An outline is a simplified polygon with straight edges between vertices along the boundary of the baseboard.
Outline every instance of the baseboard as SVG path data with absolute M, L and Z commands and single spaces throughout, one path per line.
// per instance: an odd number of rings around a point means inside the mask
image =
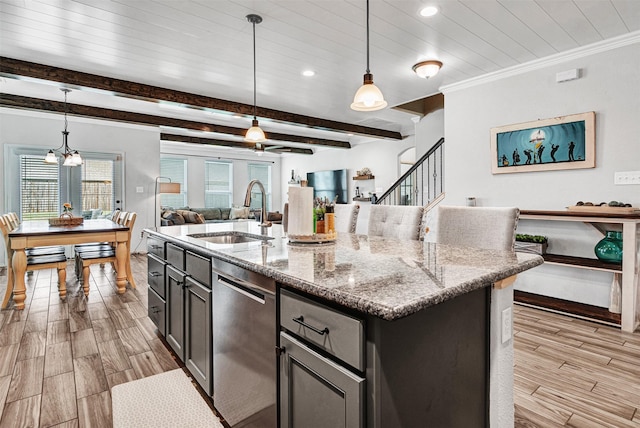
M 619 327 L 621 324 L 621 315 L 609 312 L 606 308 L 545 296 L 535 294 L 527 292 L 514 290 L 514 302 L 534 307 L 551 310 L 551 311 L 597 322 L 601 322 Z

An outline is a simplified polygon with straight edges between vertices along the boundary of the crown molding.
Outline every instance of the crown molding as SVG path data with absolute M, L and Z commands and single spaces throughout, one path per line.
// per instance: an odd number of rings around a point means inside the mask
M 626 46 L 640 42 L 640 31 L 635 31 L 630 33 L 598 42 L 592 44 L 556 54 L 514 66 L 455 83 L 441 86 L 439 89 L 442 93 L 449 93 L 481 85 L 541 69 L 573 60 L 620 48 Z

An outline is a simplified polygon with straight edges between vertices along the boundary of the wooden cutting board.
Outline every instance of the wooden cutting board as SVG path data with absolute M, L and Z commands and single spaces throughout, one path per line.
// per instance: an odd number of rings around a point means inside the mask
M 570 211 L 581 212 L 597 213 L 618 214 L 635 214 L 640 213 L 640 208 L 636 207 L 621 207 L 599 206 L 570 206 L 566 208 Z

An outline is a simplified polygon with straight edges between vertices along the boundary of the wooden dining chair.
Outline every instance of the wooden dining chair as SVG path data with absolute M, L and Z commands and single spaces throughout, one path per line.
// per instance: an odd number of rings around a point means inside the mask
M 111 263 L 115 268 L 116 264 L 116 250 L 112 245 L 108 248 L 98 249 L 94 251 L 85 251 L 79 253 L 79 257 L 82 275 L 77 275 L 77 279 L 82 282 L 85 295 L 89 295 L 90 282 L 90 266 L 94 264 L 100 264 Z M 131 237 L 137 214 L 134 212 L 127 214 L 123 224 L 129 227 L 127 241 L 126 240 L 127 256 L 130 257 L 131 245 Z M 131 270 L 130 260 L 126 260 L 125 266 L 127 279 L 134 289 L 136 287 Z
M 74 247 L 74 262 L 76 277 L 79 278 L 82 272 L 82 263 L 79 255 L 84 252 L 92 252 L 108 250 L 113 247 L 114 243 L 104 242 L 91 242 L 93 243 L 76 244 Z M 125 222 L 129 214 L 118 209 L 117 209 L 112 212 L 109 220 L 121 225 Z
M 56 253 L 58 254 L 31 255 L 27 254 L 26 261 L 27 265 L 25 270 L 30 271 L 56 268 L 58 275 L 58 289 L 60 298 L 66 298 L 66 266 L 67 262 L 65 254 Z M 13 252 L 10 245 L 9 232 L 14 229 L 10 217 L 6 215 L 0 216 L 0 229 L 5 240 L 6 252 L 8 261 L 12 259 Z M 12 266 L 8 263 L 7 286 L 1 308 L 6 306 L 13 293 L 14 279 Z
M 45 246 L 41 247 L 26 248 L 25 252 L 27 256 L 32 255 L 44 255 L 61 254 L 65 254 L 66 251 L 64 246 Z M 10 226 L 10 231 L 18 227 L 20 223 L 20 220 L 18 216 L 15 212 L 11 212 L 4 215 L 8 218 L 8 223 Z

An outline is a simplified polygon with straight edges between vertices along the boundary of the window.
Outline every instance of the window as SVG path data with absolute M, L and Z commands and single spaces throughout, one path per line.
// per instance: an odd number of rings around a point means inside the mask
M 186 183 L 187 163 L 186 159 L 165 157 L 161 157 L 160 162 L 160 176 L 169 178 L 174 183 L 180 183 L 180 194 L 160 194 L 160 205 L 163 207 L 168 207 L 179 208 L 187 206 L 187 189 Z
M 86 152 L 81 153 L 84 163 L 82 167 L 65 167 L 60 164 L 45 164 L 44 159 L 48 149 L 44 148 L 6 145 L 5 193 L 7 202 L 6 210 L 17 212 L 22 220 L 44 219 L 58 216 L 61 212 L 62 203 L 69 202 L 74 207 L 73 215 L 88 218 L 95 218 L 108 215 L 115 208 L 122 208 L 123 181 L 122 164 L 122 156 L 117 154 Z
M 61 205 L 60 200 L 59 184 L 60 180 L 60 166 L 55 164 L 46 164 L 44 161 L 45 155 L 19 155 L 20 169 L 20 215 L 23 220 L 45 219 L 59 215 Z
M 100 209 L 104 211 L 112 211 L 115 204 L 113 192 L 114 170 L 113 161 L 107 160 L 85 159 L 81 169 L 82 195 L 82 210 L 84 211 Z
M 222 208 L 231 207 L 232 203 L 232 163 L 212 161 L 205 161 L 205 208 Z
M 266 209 L 270 211 L 271 201 L 271 165 L 248 163 L 248 175 L 250 180 L 258 179 L 264 186 L 266 194 Z M 250 209 L 260 209 L 262 202 L 262 195 L 258 186 L 254 186 L 252 189 Z

